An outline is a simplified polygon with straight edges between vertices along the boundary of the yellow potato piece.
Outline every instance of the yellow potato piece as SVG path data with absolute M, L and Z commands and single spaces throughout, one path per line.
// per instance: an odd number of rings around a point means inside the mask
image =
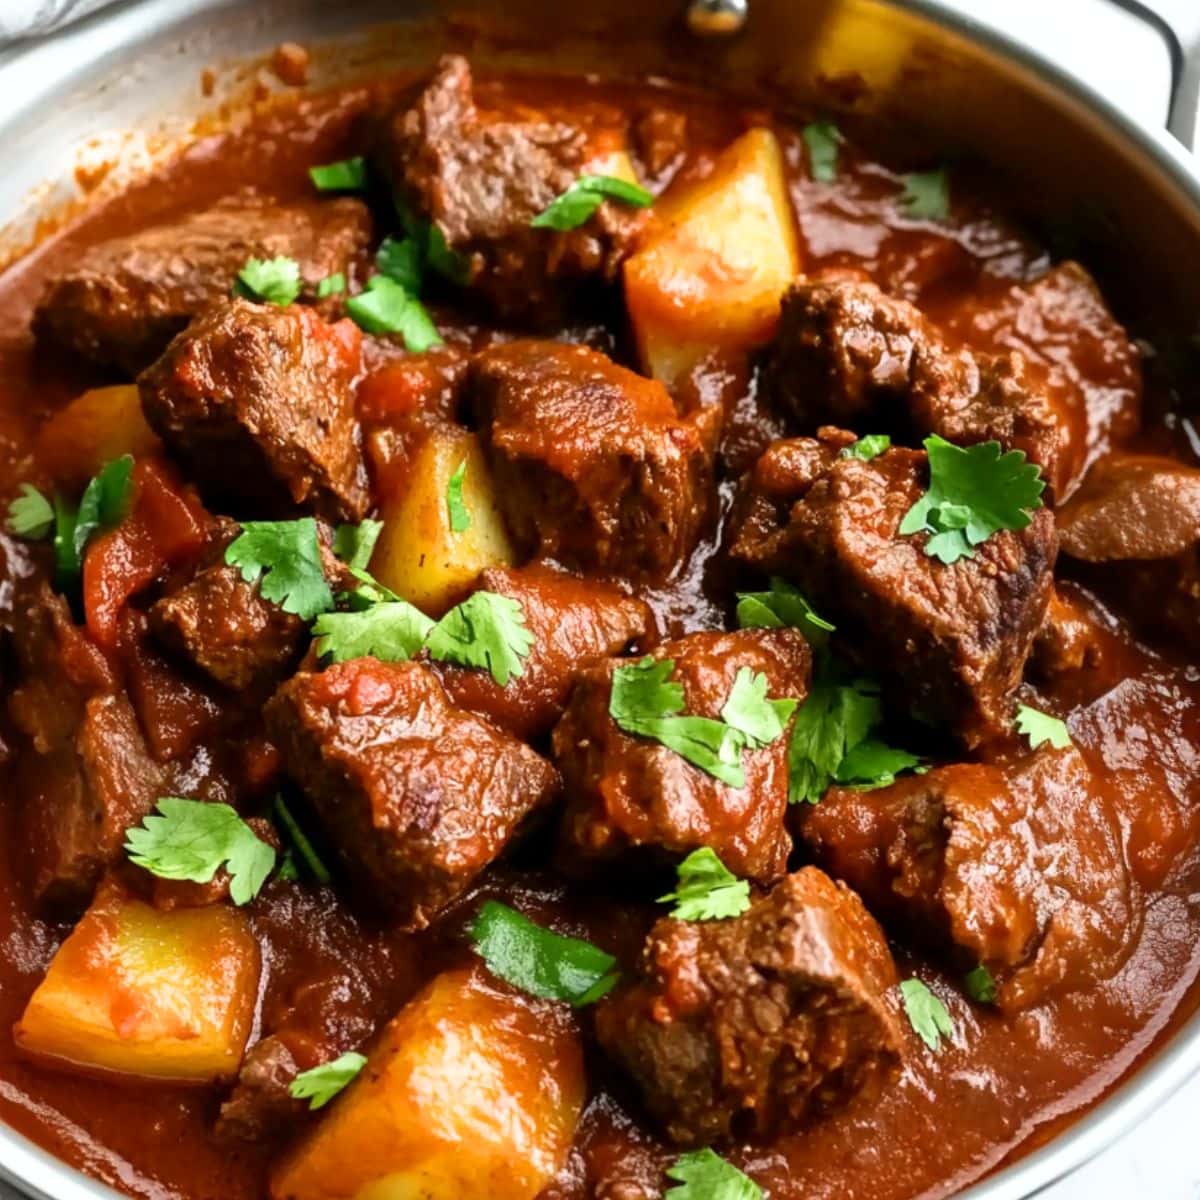
M 387 1026 L 356 1081 L 336 1099 L 320 1123 L 277 1169 L 270 1188 L 273 1200 L 463 1200 L 464 1196 L 497 1200 L 532 1200 L 561 1169 L 574 1136 L 585 1094 L 581 1047 L 570 1016 L 543 1002 L 527 1002 L 490 986 L 477 968 L 441 974 Z
M 668 192 L 654 207 L 655 221 L 638 249 L 625 264 L 626 301 L 644 370 L 670 387 L 710 351 L 744 351 L 768 341 L 776 328 L 782 295 L 800 270 L 800 257 L 781 151 L 773 132 L 753 128 L 720 154 L 709 177 Z
M 79 491 L 105 463 L 126 454 L 139 457 L 154 453 L 161 444 L 144 419 L 137 387 L 133 385 L 118 385 L 90 390 L 83 393 L 49 419 L 38 432 L 36 454 L 58 484 L 71 492 Z
M 381 514 L 384 525 L 372 559 L 371 572 L 389 588 L 427 613 L 438 616 L 466 595 L 482 569 L 514 563 L 514 553 L 494 493 L 492 479 L 477 436 L 464 430 L 450 429 L 433 432 L 415 454 L 404 485 L 383 503 Z M 451 528 L 448 495 L 450 479 L 464 461 L 462 499 L 470 519 L 469 528 L 456 532 Z
M 62 1069 L 202 1085 L 233 1076 L 239 1067 L 254 1015 L 260 968 L 260 952 L 243 913 L 223 904 L 164 912 L 133 898 L 117 885 L 107 885 L 56 954 L 13 1032 L 19 1049 Z

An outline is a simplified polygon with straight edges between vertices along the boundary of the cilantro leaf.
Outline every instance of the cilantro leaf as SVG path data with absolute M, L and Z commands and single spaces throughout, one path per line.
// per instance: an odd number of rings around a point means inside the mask
M 230 543 L 225 552 L 225 563 L 238 567 L 244 581 L 252 584 L 261 580 L 260 590 L 263 597 L 305 620 L 310 620 L 333 607 L 333 597 L 322 568 L 316 520 L 310 517 L 291 521 L 244 522 L 240 535 Z
M 335 531 L 333 542 L 333 548 L 335 555 L 350 567 L 366 570 L 383 527 L 383 521 L 368 518 L 356 525 L 347 523 L 339 525 Z
M 466 600 L 445 614 L 427 634 L 426 645 L 433 659 L 468 667 L 486 668 L 500 687 L 506 686 L 511 677 L 519 677 L 524 671 L 523 660 L 528 657 L 534 638 L 526 626 L 523 606 L 513 598 L 486 591 L 477 591 Z
M 248 300 L 273 304 L 284 308 L 295 301 L 302 289 L 299 263 L 293 259 L 281 256 L 268 260 L 250 258 L 238 273 L 234 286 L 234 293 Z
M 298 824 L 281 796 L 276 796 L 273 808 L 278 822 L 284 829 L 295 851 L 303 861 L 317 883 L 323 886 L 328 886 L 333 876 L 318 855 L 310 840 Z M 288 857 L 292 858 L 292 852 L 288 851 Z
M 463 491 L 467 462 L 464 458 L 449 479 L 447 486 L 447 505 L 449 524 L 452 532 L 464 532 L 471 527 L 471 515 L 464 502 Z
M 88 542 L 95 532 L 110 528 L 120 522 L 128 507 L 132 489 L 131 480 L 133 456 L 127 455 L 107 463 L 88 484 L 81 499 L 73 531 L 74 556 L 81 562 Z
M 359 611 L 321 613 L 313 623 L 313 633 L 318 637 L 314 647 L 319 656 L 331 656 L 333 662 L 343 662 L 351 659 L 372 656 L 386 662 L 407 661 L 416 655 L 435 623 L 418 609 L 404 601 L 380 600 Z
M 799 701 L 789 699 L 769 700 L 766 696 L 768 681 L 764 674 L 753 672 L 749 667 L 740 667 L 729 696 L 721 711 L 721 717 L 727 724 L 742 734 L 749 749 L 758 749 L 771 743 L 781 736 Z
M 30 540 L 40 540 L 48 536 L 55 525 L 55 510 L 50 500 L 29 483 L 23 483 L 20 488 L 21 494 L 12 500 L 8 508 L 7 529 L 15 535 Z
M 749 883 L 734 876 L 711 848 L 703 847 L 689 854 L 677 867 L 677 885 L 674 891 L 658 898 L 659 903 L 676 902 L 670 915 L 678 920 L 693 921 L 724 919 L 738 916 L 750 907 L 750 894 Z
M 983 964 L 979 964 L 964 976 L 964 984 L 968 997 L 979 1004 L 994 1004 L 997 998 L 998 990 L 994 978 L 988 968 Z
M 952 1039 L 954 1032 L 953 1022 L 943 1002 L 920 979 L 910 978 L 899 984 L 904 1009 L 913 1029 L 931 1051 L 939 1051 L 943 1037 Z
M 771 578 L 769 592 L 739 593 L 736 613 L 740 628 L 764 627 L 769 628 L 793 627 L 800 630 L 811 645 L 817 648 L 823 648 L 828 640 L 827 635 L 835 630 L 835 626 L 817 615 L 799 590 L 789 583 L 779 578 Z
M 887 435 L 875 434 L 864 436 L 851 445 L 844 448 L 840 453 L 840 457 L 858 459 L 862 461 L 870 461 L 891 447 L 891 438 Z
M 646 207 L 653 203 L 653 194 L 633 182 L 616 177 L 601 175 L 582 175 L 530 222 L 532 227 L 568 231 L 579 227 L 589 220 L 607 197 L 635 207 Z
M 296 882 L 300 880 L 300 875 L 296 860 L 296 855 L 293 848 L 288 848 L 284 853 L 279 863 L 276 873 L 276 878 L 281 881 Z
M 840 135 L 835 123 L 827 120 L 819 120 L 805 125 L 802 131 L 808 154 L 810 176 L 815 181 L 825 183 L 833 182 L 837 179 Z
M 476 951 L 494 974 L 516 987 L 538 997 L 563 1001 L 577 1007 L 594 1002 L 610 991 L 619 978 L 614 957 L 586 941 L 557 934 L 538 925 L 511 907 L 495 901 L 486 901 L 468 930 Z
M 351 564 L 347 564 L 347 571 L 359 581 L 360 587 L 350 592 L 341 594 L 340 599 L 349 603 L 353 611 L 360 611 L 372 605 L 387 601 L 400 603 L 403 598 L 380 582 L 366 570 Z
M 1031 748 L 1036 749 L 1047 742 L 1053 749 L 1064 749 L 1073 745 L 1066 725 L 1062 720 L 1028 706 L 1020 705 L 1018 709 L 1016 724 L 1017 731 L 1027 737 Z
M 343 160 L 309 168 L 309 175 L 314 185 L 321 191 L 362 192 L 367 188 L 367 169 L 365 160 L 361 155 Z
M 393 200 L 405 234 L 412 239 L 419 249 L 422 271 L 427 267 L 452 283 L 461 286 L 469 280 L 471 266 L 468 258 L 449 247 L 442 229 L 434 223 L 419 217 L 398 193 Z
M 369 278 L 365 291 L 346 300 L 346 312 L 366 332 L 374 334 L 399 334 L 408 350 L 414 353 L 422 353 L 443 342 L 424 306 L 399 283 L 386 275 L 378 274 Z
M 419 242 L 413 237 L 398 238 L 390 236 L 383 240 L 376 255 L 376 267 L 380 273 L 403 286 L 410 295 L 415 296 L 420 294 L 423 284 L 423 256 Z
M 789 802 L 817 803 L 836 776 L 849 751 L 860 744 L 881 719 L 882 711 L 877 690 L 866 681 L 840 682 L 835 679 L 816 679 L 809 695 L 797 710 L 789 750 Z
M 323 299 L 333 295 L 339 295 L 345 293 L 347 286 L 345 274 L 339 272 L 330 275 L 319 281 L 316 292 L 318 298 Z
M 318 1110 L 327 1104 L 356 1078 L 366 1064 L 366 1057 L 356 1052 L 348 1052 L 329 1062 L 299 1073 L 289 1085 L 289 1094 L 296 1099 L 308 1099 L 310 1111 Z
M 710 1148 L 684 1153 L 665 1172 L 668 1178 L 680 1184 L 668 1189 L 664 1194 L 664 1200 L 762 1200 L 763 1193 L 760 1187 L 741 1171 L 721 1158 Z
M 131 861 L 161 878 L 206 883 L 211 881 L 220 867 L 226 866 L 231 877 L 230 895 L 236 905 L 243 905 L 257 895 L 274 867 L 276 855 L 273 848 L 261 840 L 230 805 L 165 796 L 157 802 L 157 814 L 147 816 L 142 825 L 128 829 L 125 848 Z
M 947 565 L 974 554 L 974 548 L 1001 530 L 1021 530 L 1030 524 L 1032 511 L 1041 507 L 1045 483 L 1037 466 L 1028 462 L 1022 451 L 1001 452 L 1000 443 L 992 441 L 961 448 L 934 434 L 923 441 L 929 459 L 930 483 L 928 490 L 909 510 L 898 527 L 901 536 L 924 532 L 931 535 L 924 551 Z
M 81 570 L 81 562 L 75 548 L 75 535 L 77 523 L 77 510 L 61 495 L 56 494 L 54 498 L 55 528 L 53 542 L 55 558 L 56 579 L 60 587 L 69 586 Z
M 904 191 L 899 203 L 905 214 L 913 219 L 938 221 L 947 219 L 950 213 L 949 174 L 946 167 L 927 172 L 903 175 Z
M 833 775 L 837 782 L 863 791 L 875 789 L 891 785 L 902 772 L 921 768 L 921 759 L 906 751 L 891 747 L 879 740 L 867 738 L 848 749 Z

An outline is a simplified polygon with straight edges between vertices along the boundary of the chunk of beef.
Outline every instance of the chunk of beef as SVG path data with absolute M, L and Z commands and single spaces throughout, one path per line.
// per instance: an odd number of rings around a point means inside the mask
M 624 145 L 624 131 L 615 112 L 610 127 L 589 128 L 519 107 L 510 112 L 481 110 L 476 104 L 470 66 L 461 56 L 447 56 L 410 108 L 399 110 L 386 124 L 381 154 L 395 189 L 416 214 L 432 222 L 452 251 L 464 256 L 466 282 L 503 315 L 547 320 L 559 314 L 567 297 L 585 280 L 612 282 L 644 217 L 640 211 L 606 200 L 582 226 L 566 232 L 532 227 L 530 222 L 583 173 L 612 173 L 612 155 Z
M 711 847 L 733 873 L 768 883 L 783 874 L 792 844 L 783 825 L 788 796 L 787 733 L 760 749 L 743 751 L 744 787 L 734 787 L 701 770 L 655 739 L 624 733 L 609 713 L 613 674 L 632 660 L 610 659 L 579 673 L 566 713 L 553 732 L 554 755 L 564 778 L 567 801 L 562 823 L 559 857 L 564 870 L 589 874 L 605 863 L 671 864 L 699 847 Z M 805 699 L 812 660 L 808 645 L 796 630 L 758 630 L 729 633 L 703 632 L 663 643 L 651 652 L 656 659 L 674 662 L 672 679 L 682 685 L 687 715 L 719 718 L 739 672 L 744 668 L 766 676 L 769 697 Z
M 530 749 L 480 717 L 453 708 L 435 674 L 419 663 L 384 664 L 366 657 L 334 666 L 322 673 L 300 673 L 284 685 L 266 708 L 268 732 L 283 754 L 286 769 L 303 789 L 349 871 L 408 928 L 421 928 L 501 852 L 523 819 L 555 796 L 559 780 L 553 768 Z
M 1104 656 L 1104 642 L 1092 611 L 1068 590 L 1069 585 L 1058 584 L 1052 592 L 1043 626 L 1039 631 L 1033 648 L 1031 661 L 1043 678 L 1050 679 L 1101 666 Z
M 997 440 L 1007 449 L 1020 449 L 1042 468 L 1055 495 L 1066 495 L 1081 473 L 1086 449 L 1085 411 L 1047 392 L 1044 382 L 1020 354 L 986 355 L 951 349 L 921 312 L 906 301 L 887 296 L 874 284 L 857 280 L 831 279 L 798 282 L 785 297 L 778 334 L 769 355 L 763 386 L 805 433 L 828 421 L 865 433 L 887 431 L 903 437 L 936 434 L 961 445 Z
M 546 734 L 563 713 L 576 672 L 599 659 L 620 653 L 631 643 L 645 638 L 654 625 L 649 606 L 611 586 L 581 579 L 537 564 L 521 569 L 497 568 L 481 573 L 478 588 L 508 597 L 520 603 L 533 643 L 520 675 L 501 688 L 488 671 L 442 663 L 432 664 L 454 704 L 486 716 L 503 729 L 526 741 Z
M 288 515 L 295 504 L 334 520 L 358 520 L 366 513 L 369 501 L 352 388 L 360 366 L 361 333 L 348 319 L 330 325 L 311 309 L 300 306 L 281 307 L 231 299 L 209 309 L 173 341 L 164 355 L 138 379 L 145 417 L 206 496 L 260 516 L 272 513 Z
M 261 1144 L 274 1140 L 298 1125 L 308 1107 L 308 1101 L 291 1097 L 290 1086 L 305 1067 L 300 1067 L 286 1039 L 270 1035 L 252 1047 L 243 1060 L 234 1089 L 221 1106 L 215 1129 L 217 1137 L 223 1141 Z
M 209 209 L 88 247 L 67 271 L 50 281 L 34 317 L 37 335 L 101 365 L 118 367 L 133 376 L 153 362 L 191 319 L 229 295 L 237 274 L 250 258 L 288 257 L 297 261 L 311 296 L 318 281 L 339 271 L 354 278 L 354 265 L 364 257 L 372 233 L 368 210 L 359 200 L 341 199 L 280 204 L 252 196 L 236 196 Z
M 1080 751 L 1043 749 L 1018 761 L 1003 764 L 943 766 L 871 793 L 833 788 L 819 804 L 802 814 L 802 836 L 823 867 L 858 891 L 875 913 L 950 951 L 960 968 L 983 963 L 999 982 L 999 1004 L 1009 1012 L 1036 1003 L 1051 991 L 1083 988 L 1114 973 L 1137 940 L 1139 920 L 1134 887 L 1125 859 L 1117 804 L 1102 773 L 1092 772 Z
M 1003 284 L 999 281 L 990 289 L 981 285 L 967 299 L 957 295 L 952 304 L 934 314 L 940 326 L 978 350 L 1001 353 L 1016 352 L 1041 370 L 1056 408 L 1081 415 L 1086 434 L 1086 447 L 1080 471 L 1139 429 L 1143 377 L 1139 351 L 1107 306 L 1094 280 L 1079 263 L 1068 261 L 1057 265 L 1032 283 Z
M 729 1139 L 794 1132 L 818 1114 L 839 1107 L 860 1092 L 876 1090 L 897 1071 L 902 1037 L 882 994 L 896 983 L 895 968 L 882 933 L 857 896 L 813 867 L 787 877 L 736 919 L 701 923 L 662 919 L 651 930 L 644 953 L 641 978 L 619 987 L 596 1011 L 599 1043 L 636 1079 L 648 1107 L 676 1143 L 703 1146 Z
M 503 511 L 513 536 L 524 551 L 548 556 L 576 566 L 651 580 L 662 579 L 680 564 L 694 546 L 710 504 L 711 464 L 695 425 L 680 419 L 664 387 L 618 366 L 595 350 L 552 343 L 521 341 L 491 348 L 479 355 L 473 366 L 471 385 Z
M 823 443 L 802 441 L 787 454 L 775 446 L 751 483 L 751 498 L 731 552 L 734 556 L 795 583 L 821 613 L 838 626 L 838 648 L 886 683 L 899 706 L 929 722 L 953 728 L 969 747 L 1011 728 L 1014 693 L 1049 601 L 1055 552 L 1054 518 L 1047 509 L 1037 510 L 1025 530 L 998 532 L 975 550 L 974 556 L 946 565 L 925 553 L 926 535 L 900 536 L 900 522 L 928 486 L 926 453 L 896 447 L 869 462 L 829 456 L 840 440 L 832 435 Z M 779 467 L 789 459 L 799 463 L 794 500 L 784 492 Z

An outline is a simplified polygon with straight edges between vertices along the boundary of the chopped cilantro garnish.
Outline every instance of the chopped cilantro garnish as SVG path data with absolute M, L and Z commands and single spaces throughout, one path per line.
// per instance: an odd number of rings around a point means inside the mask
M 924 552 L 948 565 L 975 554 L 975 548 L 999 531 L 1024 529 L 1030 523 L 1032 511 L 1042 507 L 1042 495 L 1045 485 L 1037 466 L 1028 462 L 1022 451 L 1001 452 L 1000 443 L 993 441 L 960 448 L 934 434 L 924 440 L 929 462 L 930 484 L 926 493 L 908 511 L 898 529 L 903 536 L 925 531 L 930 535 Z
M 950 186 L 949 173 L 945 167 L 928 172 L 909 174 L 903 177 L 904 189 L 900 202 L 905 214 L 913 219 L 939 221 L 948 218 L 950 211 Z
M 797 710 L 789 750 L 789 801 L 816 804 L 834 780 L 849 751 L 864 741 L 870 731 L 880 723 L 882 712 L 877 689 L 864 680 L 842 681 L 836 672 L 829 670 L 826 678 L 815 678 L 809 695 Z
M 666 1171 L 667 1177 L 679 1184 L 664 1192 L 664 1200 L 762 1200 L 763 1192 L 757 1184 L 738 1169 L 718 1156 L 711 1148 L 684 1153 Z
M 357 1077 L 367 1062 L 366 1056 L 348 1051 L 336 1059 L 300 1073 L 289 1085 L 289 1094 L 296 1099 L 309 1099 L 309 1110 L 319 1110 L 327 1104 Z
M 769 592 L 738 593 L 737 617 L 740 628 L 770 628 L 793 627 L 799 629 L 812 646 L 820 648 L 826 644 L 828 633 L 835 631 L 835 626 L 818 615 L 800 592 L 794 586 L 779 578 L 771 578 Z
M 523 606 L 513 598 L 486 591 L 477 591 L 442 617 L 427 635 L 426 645 L 433 659 L 463 666 L 486 668 L 500 687 L 506 686 L 511 677 L 520 676 L 524 670 L 523 661 L 528 655 L 535 639 L 526 626 Z
M 425 268 L 432 270 L 453 284 L 460 285 L 467 283 L 470 272 L 470 262 L 466 257 L 450 248 L 440 227 L 433 223 L 419 217 L 398 194 L 395 198 L 395 205 L 402 226 L 407 236 L 414 241 L 420 251 L 421 275 L 425 275 Z
M 344 294 L 347 288 L 346 276 L 342 273 L 335 273 L 319 281 L 316 292 L 318 298 L 323 299 L 333 295 Z
M 408 350 L 418 354 L 443 343 L 425 307 L 399 283 L 387 275 L 377 274 L 367 281 L 367 290 L 346 300 L 346 311 L 361 328 L 372 334 L 399 334 Z
M 420 295 L 423 284 L 423 256 L 419 242 L 413 237 L 398 238 L 390 236 L 383 240 L 376 255 L 376 267 L 380 273 L 400 284 L 413 296 Z
M 447 486 L 447 506 L 449 525 L 452 532 L 464 532 L 471 527 L 471 516 L 463 497 L 463 489 L 468 460 L 464 459 L 449 478 Z
M 742 734 L 749 749 L 759 749 L 773 742 L 782 735 L 799 702 L 792 699 L 769 700 L 766 695 L 768 684 L 767 676 L 742 666 L 738 671 L 728 698 L 721 711 L 721 717 L 727 724 Z
M 1019 705 L 1016 722 L 1017 731 L 1028 738 L 1031 748 L 1036 749 L 1047 742 L 1053 749 L 1065 749 L 1072 745 L 1069 732 L 1065 723 L 1060 719 L 1025 705 Z
M 165 796 L 157 802 L 157 813 L 146 817 L 142 825 L 128 829 L 125 849 L 133 863 L 164 879 L 209 883 L 222 866 L 226 866 L 231 878 L 230 895 L 236 905 L 243 905 L 257 895 L 274 867 L 276 854 L 273 848 L 261 840 L 232 807 L 226 804 Z
M 358 156 L 331 163 L 310 167 L 309 174 L 312 182 L 320 191 L 362 192 L 367 188 L 367 167 L 364 157 Z
M 814 181 L 828 183 L 836 180 L 838 173 L 838 165 L 840 134 L 835 124 L 827 120 L 819 120 L 805 125 L 802 132 L 808 154 L 810 176 Z
M 333 547 L 335 555 L 350 567 L 365 570 L 369 564 L 374 548 L 383 529 L 383 521 L 368 518 L 357 524 L 344 523 L 338 526 L 334 534 Z
M 870 461 L 891 447 L 891 439 L 888 435 L 876 434 L 865 436 L 842 450 L 840 456 L 844 458 L 852 458 L 864 461 Z
M 940 1049 L 942 1038 L 952 1038 L 954 1033 L 953 1023 L 943 1002 L 920 979 L 910 978 L 900 983 L 900 992 L 906 1014 L 913 1029 L 930 1050 L 936 1051 Z
M 312 517 L 290 521 L 244 522 L 240 535 L 230 543 L 225 552 L 225 562 L 238 568 L 244 581 L 252 584 L 261 580 L 260 590 L 263 597 L 305 620 L 309 620 L 333 607 L 333 597 L 322 568 L 316 521 Z
M 128 507 L 132 489 L 131 482 L 133 459 L 131 455 L 125 455 L 106 464 L 88 484 L 84 492 L 77 512 L 73 534 L 75 556 L 81 563 L 86 545 L 95 532 L 113 527 L 123 518 Z
M 51 501 L 30 483 L 23 483 L 20 488 L 21 494 L 10 502 L 6 524 L 9 531 L 15 535 L 30 540 L 40 540 L 48 536 L 55 524 L 55 512 Z
M 533 227 L 567 231 L 577 228 L 590 219 L 607 197 L 635 207 L 646 207 L 653 203 L 653 194 L 631 181 L 611 176 L 597 175 L 582 175 L 530 222 Z
M 923 772 L 920 758 L 906 751 L 891 747 L 880 741 L 869 737 L 848 749 L 837 768 L 834 777 L 838 783 L 863 791 L 875 789 L 891 785 L 902 772 L 912 770 Z
M 282 826 L 295 852 L 303 861 L 306 867 L 317 883 L 323 886 L 329 885 L 332 878 L 330 872 L 318 855 L 310 840 L 298 824 L 281 796 L 276 796 L 274 810 L 278 824 Z
M 563 1001 L 577 1007 L 594 1002 L 609 992 L 619 978 L 614 957 L 583 940 L 560 935 L 538 925 L 507 905 L 494 901 L 486 901 L 468 930 L 475 949 L 493 973 L 518 988 L 538 997 Z
M 331 657 L 335 663 L 370 655 L 386 662 L 406 661 L 416 655 L 435 623 L 408 602 L 383 600 L 357 611 L 321 613 L 312 626 L 317 639 L 315 646 L 318 655 Z
M 677 867 L 677 885 L 675 890 L 659 898 L 660 903 L 676 902 L 670 915 L 678 920 L 693 921 L 725 919 L 738 916 L 750 907 L 750 894 L 749 883 L 734 876 L 711 848 L 704 847 L 690 853 Z
M 984 1004 L 994 1004 L 997 998 L 998 990 L 995 980 L 988 968 L 983 964 L 979 964 L 964 976 L 964 984 L 968 997 L 977 1003 Z
M 62 496 L 56 493 L 54 498 L 55 528 L 53 540 L 55 559 L 56 581 L 60 587 L 69 586 L 79 575 L 81 568 L 81 562 L 75 550 L 75 534 L 77 515 L 75 507 Z
M 285 307 L 294 302 L 301 292 L 302 286 L 299 264 L 293 259 L 281 256 L 268 260 L 251 258 L 239 272 L 234 287 L 234 293 L 250 300 Z

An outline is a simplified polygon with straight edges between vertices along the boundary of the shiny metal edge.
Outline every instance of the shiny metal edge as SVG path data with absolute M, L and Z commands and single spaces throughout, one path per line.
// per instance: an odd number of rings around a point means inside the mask
M 1200 1013 L 1196 1014 L 1142 1065 L 1135 1069 L 1110 1095 L 1051 1142 L 960 1193 L 961 1200 L 1029 1200 L 1108 1147 L 1148 1116 L 1200 1070 Z M 11 121 L 38 109 L 69 77 L 109 62 L 116 69 L 143 41 L 168 35 L 173 27 L 202 13 L 243 8 L 236 0 L 130 0 L 89 17 L 45 42 L 16 47 L 0 59 L 6 106 L 3 121 Z M 897 7 L 907 9 L 1003 56 L 1026 73 L 1031 81 L 1047 85 L 1065 99 L 1095 114 L 1174 189 L 1189 208 L 1200 214 L 1200 183 L 1196 160 L 1167 130 L 1147 127 L 1133 120 L 1085 82 L 1063 70 L 1049 58 L 1016 41 L 992 21 L 947 10 L 934 0 L 889 0 Z M 121 1200 L 121 1193 L 67 1165 L 8 1126 L 0 1123 L 0 1177 L 32 1200 Z

